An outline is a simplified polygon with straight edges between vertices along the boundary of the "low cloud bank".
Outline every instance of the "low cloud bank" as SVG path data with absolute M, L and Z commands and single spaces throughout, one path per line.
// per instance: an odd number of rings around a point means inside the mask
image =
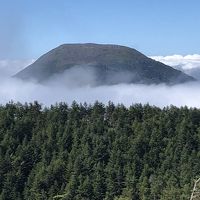
M 194 55 L 188 55 L 184 56 L 180 55 L 164 56 L 152 56 L 151 58 L 155 60 L 159 61 L 166 64 L 167 65 L 171 66 L 188 74 L 194 77 L 199 80 L 200 80 L 200 55 L 196 54 L 192 54 Z
M 200 107 L 200 83 L 197 82 L 182 84 L 174 86 L 167 86 L 163 84 L 157 85 L 128 84 L 121 84 L 109 86 L 100 86 L 96 87 L 92 86 L 93 76 L 89 71 L 82 71 L 79 69 L 69 71 L 60 76 L 55 76 L 47 83 L 43 85 L 32 82 L 26 82 L 12 78 L 13 72 L 16 72 L 20 70 L 18 62 L 9 61 L 6 66 L 1 60 L 0 62 L 0 103 L 3 104 L 11 100 L 15 102 L 31 102 L 36 100 L 46 105 L 48 105 L 63 101 L 70 104 L 72 101 L 92 103 L 97 100 L 106 103 L 111 100 L 115 103 L 122 103 L 128 106 L 129 105 L 136 103 L 150 104 L 162 107 L 172 104 L 178 106 Z M 31 62 L 30 60 L 22 61 L 20 66 L 24 67 L 26 64 Z

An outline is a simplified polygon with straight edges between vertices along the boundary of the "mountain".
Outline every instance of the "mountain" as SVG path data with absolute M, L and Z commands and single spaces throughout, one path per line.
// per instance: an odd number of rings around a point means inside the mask
M 171 84 L 183 83 L 189 81 L 195 81 L 193 77 L 189 76 L 178 70 L 149 58 L 136 50 L 128 47 L 117 45 L 94 44 L 88 43 L 86 44 L 64 44 L 50 51 L 42 56 L 32 64 L 15 75 L 14 77 L 25 80 L 29 79 L 33 79 L 39 82 L 43 82 L 47 81 L 54 76 L 63 74 L 74 68 L 83 69 L 80 73 L 77 69 L 77 76 L 82 76 L 82 72 L 86 69 L 92 71 L 94 75 L 96 85 L 107 85 L 121 83 L 133 83 L 156 84 L 162 83 Z
M 198 65 L 192 68 L 184 68 L 184 65 L 177 65 L 172 67 L 174 67 L 174 68 L 183 72 L 188 75 L 193 77 L 197 80 L 200 80 L 200 66 L 198 66 Z

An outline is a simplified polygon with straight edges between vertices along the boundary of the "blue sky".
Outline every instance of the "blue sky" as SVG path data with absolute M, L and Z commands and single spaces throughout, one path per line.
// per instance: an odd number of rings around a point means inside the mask
M 147 55 L 196 54 L 200 54 L 200 0 L 105 0 L 97 1 L 93 0 L 0 0 L 0 59 L 15 59 L 36 58 L 51 49 L 63 43 L 85 43 L 89 42 L 100 43 L 111 43 L 129 46 L 137 49 Z

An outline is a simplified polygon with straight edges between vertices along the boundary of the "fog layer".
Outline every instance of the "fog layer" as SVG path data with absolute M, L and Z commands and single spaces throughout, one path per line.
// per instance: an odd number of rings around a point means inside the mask
M 78 69 L 78 68 L 53 77 L 50 81 L 42 85 L 34 82 L 26 82 L 19 80 L 10 77 L 18 71 L 20 70 L 19 65 L 23 67 L 31 62 L 31 60 L 19 61 L 4 61 L 0 61 L 0 103 L 3 104 L 11 100 L 15 102 L 31 102 L 35 100 L 48 106 L 48 105 L 63 101 L 70 104 L 72 101 L 92 103 L 97 100 L 106 103 L 111 100 L 115 103 L 122 103 L 128 106 L 129 105 L 136 103 L 150 104 L 162 107 L 173 104 L 173 105 L 178 106 L 200 107 L 200 86 L 199 82 L 190 83 L 173 86 L 167 86 L 163 84 L 157 85 L 127 84 L 122 84 L 107 86 L 102 86 L 94 87 L 93 83 L 94 81 L 93 73 L 87 70 Z M 188 66 L 186 62 L 184 66 Z M 183 66 L 180 68 L 183 70 Z

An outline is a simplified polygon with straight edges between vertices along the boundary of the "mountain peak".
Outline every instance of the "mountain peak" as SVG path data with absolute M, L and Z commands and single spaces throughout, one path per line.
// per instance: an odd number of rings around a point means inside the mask
M 15 77 L 22 79 L 35 79 L 36 81 L 43 82 L 49 79 L 56 74 L 59 75 L 68 70 L 78 66 L 83 69 L 88 65 L 95 73 L 96 84 L 99 85 L 105 84 L 104 85 L 123 83 L 133 83 L 156 84 L 162 83 L 171 84 L 181 83 L 195 80 L 195 79 L 185 74 L 184 73 L 164 64 L 151 59 L 146 56 L 138 51 L 132 48 L 124 46 L 111 44 L 104 44 L 86 43 L 84 44 L 79 43 L 75 44 L 63 44 L 52 50 L 42 56 L 32 64 L 26 68 L 15 75 Z

